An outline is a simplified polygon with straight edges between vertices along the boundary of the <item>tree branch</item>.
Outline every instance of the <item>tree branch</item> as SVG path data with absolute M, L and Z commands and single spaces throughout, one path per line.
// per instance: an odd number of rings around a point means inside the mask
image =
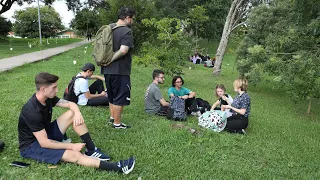
M 4 1 L 5 0 L 1 0 L 0 5 L 1 3 L 2 8 L 1 6 L 0 14 L 1 14 L 9 10 L 14 2 L 16 2 L 16 0 L 6 0 L 5 3 L 3 3 Z

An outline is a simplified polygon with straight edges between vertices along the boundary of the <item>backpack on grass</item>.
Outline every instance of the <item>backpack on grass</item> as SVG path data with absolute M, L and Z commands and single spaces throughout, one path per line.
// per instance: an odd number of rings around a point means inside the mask
M 81 92 L 77 95 L 75 95 L 74 90 L 74 86 L 76 79 L 81 78 L 85 78 L 82 76 L 73 76 L 64 92 L 64 94 L 63 98 L 66 100 L 76 103 L 78 102 L 78 97 L 82 94 L 84 93 Z
M 113 33 L 112 35 L 113 30 L 117 28 L 126 25 L 118 25 L 115 23 L 114 23 L 107 25 L 103 25 L 97 32 L 95 38 L 94 44 L 94 49 L 92 55 L 94 59 L 98 66 L 105 66 L 109 65 L 112 61 L 112 58 L 115 53 L 113 50 Z
M 215 110 L 210 110 L 212 111 L 208 111 L 201 115 L 198 119 L 198 125 L 205 128 L 210 129 L 216 132 L 220 132 L 226 127 L 227 121 L 227 116 L 225 111 Z
M 199 110 L 201 111 L 201 115 L 202 114 L 207 111 L 210 111 L 211 107 L 211 106 L 208 101 L 204 100 L 200 98 L 196 98 L 198 109 Z
M 167 114 L 167 119 L 178 121 L 185 121 L 186 119 L 185 104 L 185 100 L 178 97 L 173 97 L 170 99 L 170 103 L 169 108 Z

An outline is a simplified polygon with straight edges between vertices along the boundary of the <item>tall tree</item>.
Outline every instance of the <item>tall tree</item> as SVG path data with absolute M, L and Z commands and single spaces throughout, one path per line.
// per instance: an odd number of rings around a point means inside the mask
M 1 23 L 0 30 L 0 37 L 5 37 L 7 36 L 9 31 L 11 31 L 12 25 L 12 23 L 8 20 L 1 16 L 0 17 L 0 25 Z
M 227 45 L 231 32 L 237 27 L 241 25 L 244 21 L 243 20 L 246 16 L 250 8 L 249 1 L 250 0 L 233 0 L 233 1 L 229 10 L 224 26 L 223 31 L 218 48 L 216 53 L 216 57 L 213 74 L 217 76 L 220 75 L 221 71 L 221 67 L 223 58 Z
M 76 16 L 75 17 L 71 22 L 71 27 L 76 30 L 81 34 L 93 33 L 93 34 L 100 28 L 101 24 L 99 17 L 98 11 L 96 10 L 90 10 L 87 8 L 81 10 L 76 12 Z
M 31 8 L 27 8 L 24 10 L 20 10 L 15 12 L 14 17 L 16 21 L 14 25 L 14 29 L 15 33 L 22 37 L 27 37 L 32 38 L 37 37 L 39 36 L 38 25 L 38 12 L 37 8 L 33 7 L 29 7 Z M 41 19 L 41 28 L 43 37 L 47 37 L 54 36 L 58 31 L 63 29 L 63 28 L 59 14 L 52 8 L 48 7 L 44 6 L 46 7 L 40 7 Z
M 248 21 L 248 33 L 241 44 L 237 53 L 238 68 L 240 76 L 248 78 L 251 82 L 255 84 L 261 81 L 265 74 L 271 75 L 281 88 L 286 90 L 295 102 L 304 99 L 309 99 L 309 107 L 307 112 L 310 113 L 312 99 L 320 98 L 320 45 L 320 8 L 320 2 L 316 0 L 278 0 L 274 6 L 261 6 L 255 9 L 250 15 Z

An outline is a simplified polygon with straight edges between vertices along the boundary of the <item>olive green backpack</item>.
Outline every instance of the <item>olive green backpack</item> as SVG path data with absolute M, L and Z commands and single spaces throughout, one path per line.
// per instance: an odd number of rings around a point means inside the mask
M 106 66 L 110 64 L 112 62 L 112 58 L 115 52 L 113 50 L 113 36 L 112 34 L 113 30 L 117 28 L 126 25 L 117 25 L 116 23 L 112 23 L 114 24 L 104 25 L 97 31 L 93 45 L 94 45 L 94 49 L 92 55 L 95 61 L 98 66 Z

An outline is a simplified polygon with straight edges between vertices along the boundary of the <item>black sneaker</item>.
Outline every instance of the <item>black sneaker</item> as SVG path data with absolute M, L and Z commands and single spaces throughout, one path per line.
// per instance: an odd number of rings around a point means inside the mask
M 120 171 L 121 172 L 125 174 L 129 174 L 133 169 L 135 164 L 135 158 L 133 157 L 128 158 L 130 159 L 124 160 L 120 160 L 118 163 L 118 167 L 121 168 Z
M 132 127 L 130 126 L 125 125 L 127 124 L 122 123 L 119 125 L 114 125 L 113 123 L 113 128 L 118 129 L 127 129 Z
M 110 118 L 109 121 L 110 124 L 113 124 L 114 122 L 114 118 Z

